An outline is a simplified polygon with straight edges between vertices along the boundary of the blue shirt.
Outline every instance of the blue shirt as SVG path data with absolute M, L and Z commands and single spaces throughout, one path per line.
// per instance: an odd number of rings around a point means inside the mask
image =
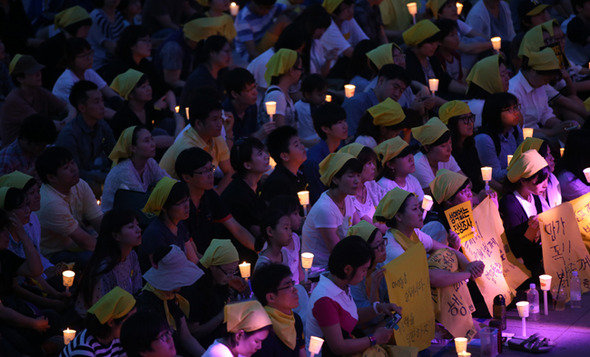
M 505 136 L 501 134 L 497 134 L 500 142 L 500 151 L 497 155 L 495 145 L 489 134 L 482 133 L 475 136 L 475 144 L 480 161 L 483 166 L 489 166 L 493 168 L 492 175 L 493 179 L 500 181 L 506 177 L 507 169 L 507 155 L 512 155 L 518 146 L 523 140 L 520 129 L 517 125 Z M 518 130 L 515 136 L 514 134 L 514 130 Z
M 380 103 L 379 102 L 375 94 L 374 90 L 370 90 L 365 92 L 361 92 L 357 94 L 351 98 L 346 99 L 343 104 L 343 109 L 346 110 L 348 127 L 350 136 L 354 136 L 356 133 L 360 119 L 365 114 L 366 110 Z M 309 157 L 309 151 L 308 153 L 308 159 Z

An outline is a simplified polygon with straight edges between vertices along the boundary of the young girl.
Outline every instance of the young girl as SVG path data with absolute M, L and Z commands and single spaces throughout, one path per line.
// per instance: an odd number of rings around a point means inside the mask
M 417 149 L 415 146 L 411 146 L 400 137 L 396 137 L 385 141 L 378 145 L 375 149 L 383 167 L 382 176 L 378 181 L 378 183 L 386 193 L 397 187 L 416 195 L 419 201 L 423 200 L 424 193 L 419 181 L 411 174 L 415 172 L 414 153 Z
M 260 266 L 270 263 L 280 263 L 288 265 L 288 257 L 284 254 L 283 247 L 286 247 L 292 244 L 292 236 L 291 219 L 287 213 L 281 210 L 273 210 L 269 209 L 265 213 L 262 220 L 261 229 L 261 233 L 267 242 L 267 248 L 263 250 L 260 254 L 255 267 L 255 271 Z

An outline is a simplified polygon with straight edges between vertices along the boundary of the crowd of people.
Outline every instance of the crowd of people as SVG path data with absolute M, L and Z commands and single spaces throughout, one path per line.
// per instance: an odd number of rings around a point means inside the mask
M 0 349 L 5 356 L 305 356 L 311 335 L 324 338 L 322 356 L 361 354 L 365 351 L 391 355 L 392 335 L 387 319 L 403 310 L 388 296 L 383 267 L 420 242 L 425 249 L 435 312 L 440 291 L 468 279 L 475 303 L 481 297 L 473 281 L 485 272 L 485 263 L 466 259 L 459 236 L 451 228 L 444 211 L 469 201 L 473 208 L 488 197 L 497 205 L 511 251 L 531 273 L 531 283 L 544 273 L 538 214 L 590 192 L 590 183 L 582 171 L 590 165 L 590 128 L 586 122 L 590 107 L 590 0 L 535 1 L 531 0 L 436 0 L 420 1 L 413 17 L 403 1 L 385 0 L 241 0 L 122 0 L 34 1 L 0 0 Z M 76 271 L 74 285 L 66 290 L 61 282 L 64 269 Z M 314 253 L 313 266 L 304 273 L 301 252 Z M 67 327 L 78 331 L 65 347 L 62 331 Z M 484 184 L 480 167 L 492 167 L 492 180 Z M 421 203 L 428 194 L 435 203 L 427 214 Z M 437 315 L 437 336 L 450 336 Z M 252 271 L 242 278 L 240 262 L 249 262 Z M 473 314 L 486 318 L 488 310 L 479 308 Z

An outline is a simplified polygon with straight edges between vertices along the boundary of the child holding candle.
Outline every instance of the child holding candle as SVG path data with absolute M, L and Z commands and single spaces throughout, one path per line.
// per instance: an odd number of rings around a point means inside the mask
M 288 214 L 282 210 L 268 209 L 263 215 L 261 227 L 261 234 L 267 243 L 267 248 L 260 252 L 258 259 L 254 268 L 255 270 L 264 265 L 271 263 L 280 263 L 288 265 L 288 259 L 282 248 L 292 244 L 292 235 L 291 220 Z
M 422 200 L 424 196 L 424 192 L 418 180 L 411 174 L 415 172 L 414 154 L 417 150 L 417 146 L 411 146 L 400 137 L 396 137 L 385 141 L 378 145 L 375 150 L 381 162 L 383 169 L 378 183 L 386 193 L 397 187 L 412 193 L 417 196 L 418 200 Z

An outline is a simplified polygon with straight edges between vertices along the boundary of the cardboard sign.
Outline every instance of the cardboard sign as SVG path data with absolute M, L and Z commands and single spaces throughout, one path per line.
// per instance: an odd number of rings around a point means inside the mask
M 569 202 L 572 205 L 583 241 L 588 251 L 590 251 L 590 192 L 580 197 Z
M 458 234 L 461 239 L 462 244 L 463 243 L 473 238 L 474 234 L 473 223 L 473 215 L 470 201 L 467 201 L 451 208 L 445 211 L 446 218 L 449 223 L 451 229 Z
M 501 219 L 496 204 L 489 198 L 487 198 L 474 209 L 473 214 L 476 232 L 474 238 L 462 244 L 464 254 L 471 261 L 481 260 L 486 266 L 483 274 L 480 278 L 476 279 L 476 283 L 483 296 L 490 315 L 493 315 L 493 298 L 501 293 L 505 298 L 508 305 L 514 296 L 516 287 L 530 277 L 530 272 L 524 268 L 526 272 L 509 260 L 517 261 L 512 252 L 506 253 L 505 244 L 503 239 L 504 231 Z
M 435 324 L 434 311 L 432 305 L 428 267 L 424 245 L 418 243 L 409 248 L 404 254 L 393 260 L 385 266 L 385 277 L 387 284 L 390 301 L 402 307 L 402 318 L 399 324 L 399 330 L 394 331 L 397 345 L 416 347 L 420 350 L 428 348 L 434 336 Z
M 556 292 L 561 283 L 561 290 L 565 290 L 568 302 L 570 289 L 569 285 L 572 271 L 578 271 L 579 277 L 582 283 L 582 292 L 590 291 L 590 256 L 584 246 L 576 217 L 572 204 L 567 202 L 560 205 L 538 215 L 541 231 L 543 258 L 545 273 L 553 276 L 551 290 Z

